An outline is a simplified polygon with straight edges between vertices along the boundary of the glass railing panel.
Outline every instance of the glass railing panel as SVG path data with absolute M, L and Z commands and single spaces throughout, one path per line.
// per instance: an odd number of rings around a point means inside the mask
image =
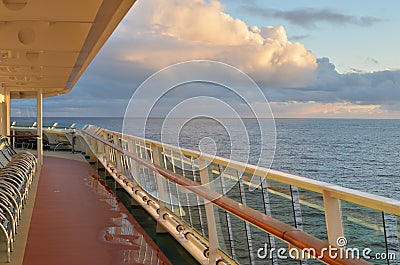
M 189 206 L 188 205 L 187 210 L 189 213 L 189 217 L 191 217 L 191 218 L 188 223 L 187 218 L 185 220 L 186 222 L 200 234 L 203 234 L 202 227 L 201 218 L 201 214 L 200 209 L 197 204 L 193 204 Z M 197 203 L 198 196 L 192 193 L 188 193 L 188 200 Z M 186 211 L 186 208 L 184 208 L 185 209 Z
M 220 173 L 220 169 L 218 164 L 212 163 L 206 168 L 208 177 L 209 187 L 206 187 L 220 194 L 224 194 L 224 193 L 221 182 Z
M 219 227 L 217 231 L 220 244 L 222 249 L 241 264 L 251 264 L 254 259 L 250 251 L 252 248 L 252 240 L 250 226 L 242 220 L 231 214 L 226 212 L 225 210 L 214 207 L 215 211 L 216 221 Z M 239 178 L 240 174 L 237 170 L 231 168 L 223 167 L 217 164 L 212 164 L 209 168 L 210 180 L 213 180 L 212 188 L 221 194 L 223 194 L 227 197 L 244 204 L 243 195 L 243 189 L 241 189 L 241 183 Z
M 400 216 L 397 216 L 396 219 L 397 235 L 397 239 L 398 243 L 397 248 L 397 253 L 395 258 L 398 264 L 400 264 Z
M 174 191 L 176 190 L 176 202 L 175 206 L 176 206 L 175 214 L 181 218 L 182 218 L 187 214 L 184 210 L 182 205 L 186 205 L 186 194 L 181 191 L 181 187 L 177 184 L 175 184 L 174 187 L 175 188 Z
M 151 170 L 147 170 L 146 181 L 146 191 L 152 196 L 156 198 L 158 198 L 158 188 L 157 184 L 156 173 L 155 172 Z
M 147 192 L 149 189 L 149 178 L 148 180 L 149 170 L 147 168 L 143 167 L 141 167 L 140 171 L 142 172 L 140 173 L 141 179 L 141 184 L 142 188 L 144 188 Z
M 274 262 L 274 258 L 272 254 L 271 256 L 271 249 L 275 249 L 275 238 L 265 232 L 254 226 L 250 227 L 251 232 L 253 247 L 254 264 L 257 265 L 272 265 L 277 264 L 276 257 L 275 258 L 275 264 Z
M 263 213 L 267 213 L 266 211 L 265 204 L 269 202 L 264 202 L 264 192 L 261 183 L 262 178 L 258 176 L 245 173 L 242 176 L 243 192 L 245 193 L 246 205 L 258 211 Z
M 264 213 L 268 213 L 266 208 L 269 203 L 268 198 L 265 187 L 265 180 L 259 176 L 244 173 L 242 176 L 242 184 L 243 186 L 242 191 L 245 195 L 246 205 L 260 212 Z M 274 237 L 256 227 L 249 225 L 250 234 L 251 234 L 252 249 L 254 261 L 254 264 L 273 264 L 272 259 L 266 258 L 262 258 L 264 247 L 268 251 L 275 247 Z M 259 256 L 257 252 L 260 248 L 261 257 L 257 257 Z M 262 180 L 264 180 L 264 185 L 262 185 Z
M 299 188 L 298 191 L 299 197 L 300 211 L 302 223 L 302 230 L 324 241 L 328 241 L 326 225 L 324 206 L 323 198 L 322 194 L 317 193 L 302 189 Z
M 344 233 L 346 240 L 342 240 L 341 244 L 346 243 L 346 248 L 353 248 L 360 253 L 360 258 L 365 248 L 369 248 L 371 252 L 370 256 L 374 256 L 379 253 L 387 253 L 385 233 L 385 229 L 383 221 L 382 212 L 348 202 L 342 201 L 341 204 Z M 374 260 L 373 264 L 388 264 L 386 260 Z
M 156 197 L 158 200 L 160 204 L 160 209 L 162 210 L 163 205 L 172 212 L 172 208 L 170 195 L 168 192 L 167 184 L 167 180 L 163 179 L 162 180 L 162 186 L 161 184 L 162 189 L 161 190 L 157 184 L 157 192 L 158 196 Z
M 153 159 L 152 157 L 153 153 L 152 152 L 152 148 L 151 144 L 147 143 L 145 145 L 146 159 L 150 161 L 154 161 L 151 159 Z
M 290 186 L 282 183 L 267 179 L 266 183 L 267 187 L 269 202 L 269 206 L 272 217 L 283 222 L 292 226 L 295 226 L 293 209 L 291 193 Z
M 150 150 L 147 146 L 143 146 L 142 151 L 143 159 L 147 160 L 148 161 L 152 161 L 152 159 L 151 148 Z
M 143 158 L 142 152 L 142 148 L 139 142 L 136 142 L 136 151 L 137 149 L 136 153 L 137 151 L 137 156 L 139 156 L 139 158 Z
M 282 240 L 271 235 L 267 237 L 265 232 L 256 227 L 252 226 L 251 225 L 252 237 L 253 238 L 258 235 L 264 235 L 264 240 L 260 241 L 253 241 L 253 248 L 254 264 L 259 265 L 293 265 L 305 264 L 310 265 L 319 265 L 324 263 L 314 259 L 303 260 L 303 261 L 298 258 L 302 255 L 301 250 L 295 249 L 290 250 L 288 243 L 283 241 Z M 243 264 L 249 264 L 248 262 Z
M 122 158 L 122 163 L 124 171 L 125 176 L 126 176 L 130 178 L 132 177 L 131 172 L 133 172 L 133 168 L 132 168 L 130 159 L 129 159 L 125 157 Z
M 400 265 L 400 253 L 399 240 L 398 219 L 397 221 L 398 216 L 392 214 L 384 213 L 384 221 L 385 231 L 387 250 L 387 258 L 389 262 L 388 264 L 393 265 Z
M 197 207 L 197 212 L 195 209 L 192 213 L 196 213 L 196 211 L 199 215 L 199 217 L 198 221 L 201 228 L 201 230 L 195 229 L 199 232 L 207 239 L 208 239 L 208 227 L 206 215 L 204 200 L 200 197 L 196 195 L 197 199 L 198 199 L 199 205 L 196 207 L 193 207 L 196 209 Z M 193 219 L 195 220 L 195 218 L 193 215 Z
M 137 141 L 134 141 L 134 150 L 135 148 L 134 154 L 140 158 L 141 158 L 140 150 L 140 146 Z
M 232 248 L 232 240 L 233 240 L 232 236 L 231 225 L 228 221 L 229 217 L 227 212 L 221 208 L 215 206 L 213 207 L 214 211 L 214 216 L 216 224 L 217 234 L 220 249 L 230 256 L 233 256 L 234 251 Z
M 206 216 L 204 205 L 204 200 L 184 187 L 178 186 L 179 197 L 181 202 L 180 204 L 181 208 L 181 211 L 176 210 L 177 206 L 176 204 L 174 213 L 179 213 L 183 221 L 188 225 L 197 231 L 202 236 L 207 239 L 208 237 L 208 232 Z
M 198 164 L 198 160 L 192 159 L 191 160 L 193 176 L 193 180 L 199 184 L 201 184 L 200 171 L 199 165 Z
M 174 190 L 175 183 L 172 182 L 166 179 L 164 183 L 164 187 L 166 191 L 167 207 L 168 209 L 178 215 L 179 216 L 177 213 L 175 213 L 175 209 L 177 209 L 176 204 L 177 206 L 176 198 Z
M 164 167 L 169 170 L 173 171 L 173 165 L 172 161 L 173 161 L 171 154 L 168 150 L 164 150 L 163 155 Z
M 188 179 L 193 181 L 194 179 L 193 175 L 194 173 L 192 167 L 191 157 L 189 157 L 183 156 L 181 160 L 181 167 L 183 176 Z
M 242 198 L 242 190 L 241 192 L 239 181 L 239 177 L 241 177 L 241 173 L 240 173 L 236 170 L 228 167 L 224 168 L 225 167 L 219 167 L 221 173 L 220 178 L 221 185 L 222 189 L 222 194 L 223 194 L 229 198 L 241 203 L 243 203 Z
M 299 265 L 308 264 L 306 265 L 311 264 L 312 260 L 303 261 L 295 257 L 298 253 L 301 254 L 301 251 L 295 250 L 291 250 L 288 243 L 278 238 L 274 237 L 275 247 L 276 247 L 275 252 L 271 254 L 276 260 L 277 258 L 277 264 L 282 265 L 286 265 L 286 264 L 291 265 L 295 265 L 295 264 Z
M 193 227 L 192 212 L 191 214 L 190 207 L 191 203 L 189 200 L 189 193 L 191 193 L 191 192 L 183 187 L 179 186 L 178 187 L 178 191 L 180 196 L 181 206 L 181 217 L 185 222 L 187 224 Z
M 241 264 L 251 264 L 254 257 L 252 257 L 252 251 L 250 251 L 250 247 L 248 239 L 251 239 L 251 235 L 248 235 L 245 222 L 234 215 L 228 213 L 227 215 L 231 222 L 231 227 L 232 237 L 233 241 L 231 242 L 232 248 L 234 251 L 234 259 L 238 261 Z
M 178 153 L 174 152 L 172 152 L 173 171 L 177 174 L 183 176 L 182 162 L 180 156 L 182 156 Z
M 183 218 L 184 215 L 186 215 L 185 211 L 183 210 L 182 205 L 186 205 L 184 200 L 185 196 L 186 195 L 181 193 L 179 187 L 176 183 L 170 182 L 168 184 L 170 193 L 173 211 L 178 217 Z M 172 151 L 169 156 L 166 157 L 166 164 L 171 163 L 170 166 L 170 170 L 175 173 L 182 176 L 183 172 L 181 168 L 180 154 L 177 153 Z

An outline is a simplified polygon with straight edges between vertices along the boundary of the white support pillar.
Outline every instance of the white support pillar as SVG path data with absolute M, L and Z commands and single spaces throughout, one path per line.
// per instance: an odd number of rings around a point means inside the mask
M 323 195 L 324 205 L 327 231 L 329 244 L 336 247 L 339 247 L 337 242 L 340 238 L 344 237 L 344 233 L 343 229 L 341 209 L 340 204 L 340 200 L 331 196 L 330 192 L 324 190 Z
M 10 135 L 10 93 L 9 89 L 4 89 L 3 99 L 4 101 L 2 105 L 2 128 L 1 133 L 5 135 Z
M 37 146 L 38 158 L 38 162 L 39 166 L 43 165 L 43 141 L 42 132 L 43 134 L 42 127 L 42 91 L 40 88 L 37 92 L 37 135 L 39 136 L 37 139 Z
M 0 88 L 0 133 L 1 135 L 5 135 L 5 122 L 4 124 L 5 118 L 5 113 L 4 108 L 5 110 L 5 98 L 4 94 L 5 94 L 4 88 Z

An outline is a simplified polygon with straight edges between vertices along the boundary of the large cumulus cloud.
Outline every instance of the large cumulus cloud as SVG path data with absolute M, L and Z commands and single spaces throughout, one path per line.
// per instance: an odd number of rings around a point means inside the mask
M 218 1 L 190 0 L 178 0 L 168 1 L 149 0 L 136 3 L 135 9 L 122 26 L 118 35 L 120 39 L 115 45 L 118 59 L 139 63 L 156 70 L 177 62 L 196 59 L 209 59 L 221 61 L 231 64 L 249 74 L 261 84 L 276 87 L 291 87 L 308 84 L 313 81 L 317 64 L 315 56 L 301 44 L 289 42 L 283 26 L 269 26 L 263 27 L 249 26 L 243 21 L 232 17 L 224 11 L 223 7 Z

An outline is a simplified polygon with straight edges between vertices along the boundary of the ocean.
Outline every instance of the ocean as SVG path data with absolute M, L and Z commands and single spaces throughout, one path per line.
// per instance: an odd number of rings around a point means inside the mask
M 271 168 L 305 177 L 335 184 L 400 200 L 400 120 L 356 119 L 276 119 L 276 148 Z M 205 137 L 211 137 L 218 148 L 217 155 L 228 157 L 232 148 L 246 150 L 246 146 L 234 145 L 229 139 L 229 133 L 221 126 L 209 119 L 194 119 L 179 130 L 179 146 L 198 150 L 198 142 Z M 87 124 L 91 124 L 117 131 L 122 131 L 123 118 L 85 118 L 79 117 L 66 118 L 44 118 L 44 124 L 48 126 L 56 122 L 60 125 L 68 126 L 74 123 L 80 128 Z M 257 136 L 257 122 L 253 120 L 245 120 L 248 135 L 256 134 L 251 139 L 250 157 L 249 161 L 254 163 L 261 148 Z M 146 137 L 155 140 L 161 140 L 162 119 L 149 119 L 146 128 Z M 142 128 L 134 126 L 140 122 L 133 120 L 126 121 L 125 125 L 129 126 L 131 134 L 139 134 Z M 34 118 L 12 118 L 12 121 L 29 124 L 33 123 Z M 261 160 L 261 165 L 268 166 L 270 161 L 265 161 Z M 235 125 L 235 120 L 224 121 L 231 125 Z M 252 153 L 257 154 L 252 157 Z

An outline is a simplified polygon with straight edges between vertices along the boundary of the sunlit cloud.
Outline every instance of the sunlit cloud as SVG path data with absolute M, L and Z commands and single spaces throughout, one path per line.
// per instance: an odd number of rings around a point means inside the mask
M 277 117 L 285 118 L 286 117 L 293 117 L 316 118 L 371 118 L 379 116 L 386 115 L 388 111 L 382 109 L 380 105 L 363 105 L 355 104 L 348 102 L 331 103 L 309 102 L 272 102 L 271 107 Z
M 243 21 L 232 17 L 224 11 L 224 7 L 217 1 L 185 0 L 166 1 L 161 3 L 157 0 L 140 1 L 135 6 L 136 12 L 129 16 L 120 29 L 119 40 L 114 50 L 118 59 L 133 62 L 139 62 L 151 69 L 158 70 L 171 64 L 183 61 L 197 59 L 207 59 L 221 61 L 232 65 L 251 75 L 259 84 L 277 87 L 294 87 L 308 85 L 314 80 L 317 66 L 315 56 L 300 43 L 293 43 L 289 41 L 284 26 L 269 26 L 259 27 L 248 25 Z

